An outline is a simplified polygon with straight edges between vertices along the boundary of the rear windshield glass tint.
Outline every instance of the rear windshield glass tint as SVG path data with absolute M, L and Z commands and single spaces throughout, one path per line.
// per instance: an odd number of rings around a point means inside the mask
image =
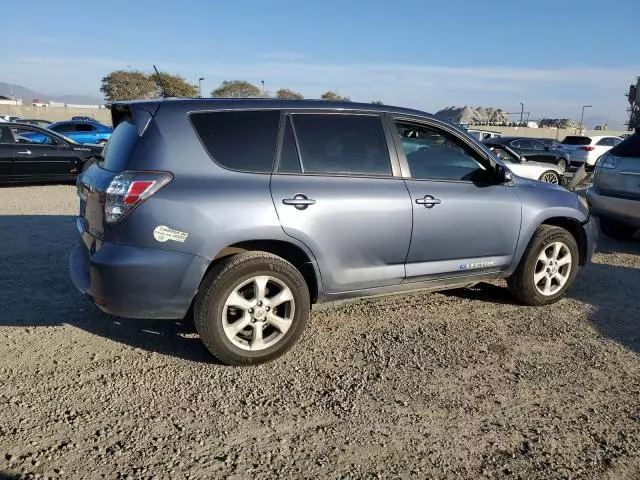
M 251 172 L 271 172 L 273 167 L 279 126 L 280 112 L 276 110 L 266 111 L 244 111 L 210 112 L 195 113 L 191 115 L 191 120 L 196 131 L 210 156 L 219 164 L 230 169 Z
M 560 143 L 567 145 L 589 145 L 591 142 L 591 138 L 582 136 L 568 136 Z
M 636 157 L 640 158 L 640 133 L 635 133 L 611 149 L 610 152 L 612 154 L 619 157 Z
M 111 135 L 103 152 L 104 159 L 100 162 L 100 166 L 105 169 L 115 172 L 119 172 L 126 169 L 131 153 L 137 142 L 138 138 L 136 128 L 133 122 L 129 120 L 120 122 Z

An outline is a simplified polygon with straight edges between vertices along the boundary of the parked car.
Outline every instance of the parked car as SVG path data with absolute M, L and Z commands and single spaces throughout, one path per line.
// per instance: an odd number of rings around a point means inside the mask
M 519 155 L 506 145 L 500 144 L 492 144 L 490 140 L 486 140 L 484 143 L 495 155 L 503 161 L 508 169 L 515 174 L 522 177 L 554 184 L 559 185 L 563 184 L 563 173 L 558 167 L 554 165 L 529 161 L 526 158 Z
M 38 126 L 46 128 L 52 123 L 51 121 L 42 119 L 20 119 L 16 121 L 23 124 L 29 124 Z
M 606 235 L 620 239 L 630 239 L 640 227 L 640 132 L 636 132 L 622 142 L 612 148 L 598 159 L 595 165 L 593 184 L 587 191 L 587 198 L 594 214 L 600 217 L 602 230 Z
M 193 311 L 195 326 L 206 347 L 223 362 L 236 365 L 257 364 L 280 356 L 296 342 L 306 326 L 311 304 L 419 289 L 436 290 L 468 286 L 484 280 L 506 278 L 515 298 L 528 305 L 547 305 L 560 299 L 573 282 L 579 268 L 592 258 L 598 230 L 596 221 L 590 217 L 587 202 L 562 187 L 513 176 L 500 160 L 459 128 L 422 112 L 383 105 L 331 102 L 248 99 L 171 99 L 113 103 L 111 111 L 115 129 L 102 158 L 77 178 L 79 199 L 78 244 L 71 253 L 70 274 L 74 284 L 105 312 L 124 317 L 177 319 Z
M 586 165 L 587 170 L 592 170 L 597 159 L 612 148 L 622 142 L 621 138 L 614 136 L 568 136 L 561 142 L 562 150 L 570 156 L 572 163 Z
M 97 155 L 101 153 L 103 147 L 81 145 L 52 131 L 29 124 L 17 123 L 1 123 L 0 128 L 0 183 L 54 182 L 74 181 L 78 173 Z M 29 138 L 34 135 L 42 141 L 35 142 Z
M 69 138 L 79 143 L 86 144 L 105 144 L 111 136 L 113 129 L 105 125 L 96 122 L 80 121 L 65 121 L 51 124 L 48 128 Z
M 565 172 L 570 165 L 573 166 L 572 158 L 570 163 L 569 155 L 562 150 L 550 147 L 546 145 L 538 139 L 522 137 L 516 137 L 510 136 L 491 139 L 492 145 L 506 145 L 519 155 L 524 156 L 531 161 L 552 164 L 557 166 L 561 172 Z
M 98 122 L 94 118 L 86 116 L 72 116 L 71 119 L 73 121 L 79 121 Z
M 498 132 L 482 130 L 472 129 L 467 129 L 467 133 L 476 139 L 482 141 L 486 139 L 497 138 L 502 136 L 502 134 Z

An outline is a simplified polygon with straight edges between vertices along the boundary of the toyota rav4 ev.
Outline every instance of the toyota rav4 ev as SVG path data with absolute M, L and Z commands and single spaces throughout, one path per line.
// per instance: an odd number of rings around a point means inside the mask
M 563 296 L 594 251 L 598 226 L 581 197 L 561 187 L 515 176 L 491 152 L 460 129 L 420 111 L 368 104 L 254 99 L 167 99 L 112 104 L 112 119 L 115 129 L 100 159 L 79 176 L 77 186 L 81 204 L 77 225 L 80 240 L 70 256 L 70 274 L 76 286 L 104 311 L 119 317 L 177 319 L 190 315 L 205 346 L 222 362 L 237 365 L 257 364 L 280 356 L 302 336 L 312 304 L 420 289 L 439 290 L 469 286 L 485 280 L 505 278 L 515 298 L 526 305 L 548 305 Z

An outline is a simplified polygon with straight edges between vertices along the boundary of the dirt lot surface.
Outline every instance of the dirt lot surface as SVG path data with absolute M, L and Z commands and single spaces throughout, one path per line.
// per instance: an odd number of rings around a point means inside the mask
M 13 478 L 503 478 L 538 479 L 563 478 L 640 478 L 640 240 L 623 243 L 603 239 L 594 263 L 583 269 L 568 297 L 554 306 L 531 308 L 515 305 L 501 284 L 483 284 L 471 290 L 367 300 L 314 312 L 303 340 L 280 361 L 254 368 L 232 368 L 215 364 L 188 323 L 124 320 L 103 315 L 74 289 L 67 275 L 67 255 L 74 241 L 75 192 L 72 186 L 0 188 L 0 477 Z

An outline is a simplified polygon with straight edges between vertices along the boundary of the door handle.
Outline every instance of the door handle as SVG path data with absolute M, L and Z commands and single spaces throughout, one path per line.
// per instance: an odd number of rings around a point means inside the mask
M 15 153 L 17 154 L 26 155 L 30 155 L 32 152 L 30 150 L 27 150 L 23 151 L 19 151 Z
M 316 203 L 314 199 L 310 199 L 306 196 L 302 194 L 296 194 L 293 198 L 283 199 L 283 204 L 288 205 L 294 206 L 297 210 L 302 210 L 306 209 L 310 205 L 312 205 Z
M 441 204 L 441 200 L 434 197 L 430 195 L 425 195 L 423 198 L 419 198 L 414 201 L 418 204 L 424 205 L 427 208 L 432 208 L 436 205 Z

